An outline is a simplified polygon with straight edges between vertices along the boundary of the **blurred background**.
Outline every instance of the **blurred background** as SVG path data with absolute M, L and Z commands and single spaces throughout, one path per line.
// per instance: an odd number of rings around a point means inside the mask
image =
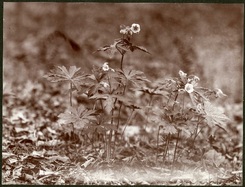
M 13 85 L 24 84 L 27 80 L 44 81 L 42 76 L 51 68 L 58 65 L 76 65 L 86 72 L 91 72 L 92 65 L 101 65 L 107 61 L 112 68 L 119 68 L 120 58 L 119 54 L 111 58 L 104 52 L 92 53 L 99 48 L 108 44 L 112 44 L 115 39 L 120 37 L 120 24 L 131 26 L 133 22 L 141 25 L 141 31 L 133 37 L 133 44 L 144 46 L 152 55 L 136 51 L 125 56 L 124 65 L 143 71 L 150 80 L 154 81 L 158 79 L 178 75 L 179 70 L 196 75 L 201 79 L 200 86 L 207 86 L 211 88 L 220 88 L 227 95 L 226 102 L 242 102 L 243 82 L 243 53 L 244 13 L 243 4 L 216 4 L 144 3 L 55 3 L 29 2 L 25 3 L 13 2 L 4 2 L 3 13 L 3 71 L 4 82 Z M 72 48 L 68 40 L 72 40 L 75 43 Z M 54 31 L 59 31 L 59 37 L 55 37 Z

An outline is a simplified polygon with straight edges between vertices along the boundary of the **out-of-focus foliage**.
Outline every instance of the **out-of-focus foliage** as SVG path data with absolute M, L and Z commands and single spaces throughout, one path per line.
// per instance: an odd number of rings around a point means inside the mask
M 4 3 L 4 20 L 3 24 L 4 34 L 4 77 L 16 81 L 24 81 L 27 77 L 39 78 L 38 74 L 43 74 L 44 69 L 48 69 L 56 65 L 74 65 L 81 66 L 88 72 L 94 64 L 98 64 L 105 60 L 109 61 L 112 67 L 116 66 L 118 55 L 111 59 L 100 53 L 92 54 L 99 47 L 113 42 L 113 38 L 120 37 L 115 26 L 120 24 L 129 25 L 133 23 L 141 23 L 141 37 L 134 37 L 133 42 L 144 46 L 153 54 L 144 56 L 139 52 L 127 57 L 127 66 L 138 67 L 154 80 L 166 76 L 170 76 L 180 69 L 190 74 L 194 72 L 199 75 L 202 80 L 207 80 L 207 86 L 220 88 L 233 100 L 242 101 L 242 75 L 243 13 L 243 6 L 238 4 L 176 4 L 156 3 L 152 4 L 126 3 L 65 3 Z M 60 30 L 67 34 L 53 37 L 56 30 Z M 79 44 L 80 48 L 75 45 Z

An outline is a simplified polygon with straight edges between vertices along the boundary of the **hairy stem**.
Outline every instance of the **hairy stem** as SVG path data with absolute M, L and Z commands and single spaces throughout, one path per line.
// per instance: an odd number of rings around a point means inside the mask
M 175 160 L 176 162 L 175 158 L 176 159 L 177 148 L 179 140 L 180 134 L 180 132 L 182 131 L 178 130 L 177 138 L 175 146 L 174 155 L 172 166 L 172 170 L 175 164 Z
M 156 160 L 156 164 L 157 162 L 158 156 L 159 142 L 160 129 L 162 128 L 161 124 L 158 129 L 157 140 L 157 147 Z
M 178 92 L 175 97 L 174 102 L 172 109 L 173 111 L 174 109 L 174 107 L 176 103 L 178 96 Z
M 120 68 L 123 72 L 123 64 L 124 54 L 122 53 L 120 65 Z
M 72 83 L 70 83 L 70 106 L 72 106 Z
M 106 161 L 109 162 L 110 162 L 111 150 L 110 143 L 109 139 L 110 141 L 110 134 L 109 137 L 106 137 Z
M 114 130 L 110 129 L 109 138 L 108 139 L 107 154 L 107 160 L 109 163 L 111 156 L 111 149 L 112 135 L 113 131 Z M 111 112 L 111 126 L 113 126 L 113 125 L 114 119 L 113 121 L 114 117 L 113 119 L 114 112 L 114 108 Z
M 122 105 L 124 103 L 120 102 L 120 105 L 118 111 L 118 116 L 117 127 L 117 131 L 119 127 L 120 118 Z M 123 91 L 122 95 L 124 95 L 126 90 L 126 84 L 123 89 Z
M 164 162 L 167 154 L 169 142 L 170 136 L 170 132 L 167 136 L 167 139 L 165 151 L 163 157 L 163 162 Z

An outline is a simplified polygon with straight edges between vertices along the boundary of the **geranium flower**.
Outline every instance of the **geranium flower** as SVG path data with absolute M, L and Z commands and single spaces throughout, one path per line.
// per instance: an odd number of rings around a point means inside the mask
M 110 68 L 108 64 L 108 62 L 105 62 L 102 67 L 103 71 L 108 71 Z
M 131 27 L 132 32 L 135 33 L 139 33 L 140 31 L 140 25 L 138 24 L 133 23 Z
M 186 77 L 187 75 L 187 73 L 184 73 L 181 69 L 179 72 L 180 77 Z
M 121 34 L 128 35 L 132 35 L 133 33 L 133 31 L 132 31 L 131 27 L 123 25 L 119 26 L 121 27 L 120 32 Z
M 193 92 L 194 90 L 193 85 L 189 83 L 188 82 L 185 86 L 185 91 L 189 93 L 189 94 Z
M 199 83 L 196 82 L 200 81 L 200 78 L 194 75 L 192 75 L 188 77 L 187 82 L 193 85 L 194 86 L 195 86 Z

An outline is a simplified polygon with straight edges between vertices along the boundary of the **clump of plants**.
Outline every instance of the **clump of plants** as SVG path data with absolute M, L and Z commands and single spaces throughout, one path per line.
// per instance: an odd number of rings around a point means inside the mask
M 111 44 L 98 48 L 97 52 L 107 52 L 111 56 L 118 52 L 121 58 L 118 61 L 118 68 L 111 68 L 108 62 L 102 62 L 100 67 L 94 66 L 91 73 L 84 73 L 80 67 L 72 66 L 68 68 L 64 66 L 59 66 L 49 72 L 44 76 L 51 82 L 62 82 L 67 85 L 69 106 L 63 113 L 59 114 L 59 123 L 70 136 L 75 135 L 79 138 L 80 144 L 91 145 L 94 150 L 98 150 L 102 158 L 109 163 L 116 158 L 118 153 L 117 146 L 133 146 L 136 151 L 142 151 L 141 147 L 146 144 L 150 145 L 151 153 L 155 157 L 154 164 L 160 162 L 164 165 L 170 163 L 172 167 L 179 163 L 185 164 L 189 160 L 210 161 L 217 167 L 225 161 L 224 155 L 211 148 L 205 141 L 214 136 L 212 129 L 218 127 L 226 131 L 226 123 L 228 119 L 221 109 L 212 104 L 214 100 L 226 95 L 219 89 L 214 89 L 204 88 L 199 86 L 200 78 L 195 75 L 190 75 L 180 70 L 176 77 L 170 78 L 161 77 L 158 81 L 151 82 L 142 71 L 124 67 L 124 57 L 132 52 L 139 51 L 143 52 L 147 55 L 151 55 L 147 49 L 133 43 L 133 37 L 137 36 L 141 30 L 140 25 L 135 23 L 130 26 L 121 25 L 120 30 L 121 37 L 117 39 Z M 124 135 L 126 129 L 129 124 L 136 125 L 141 129 L 137 139 L 133 143 L 126 139 Z M 79 95 L 87 98 L 89 104 L 75 102 L 75 96 Z M 148 160 L 143 157 L 146 153 L 142 153 L 141 157 L 137 156 L 137 159 L 143 162 Z M 200 145 L 201 140 L 203 140 L 203 145 Z M 206 169 L 206 162 L 203 162 Z M 223 158 L 218 160 L 213 158 Z M 146 136 L 151 138 L 145 139 Z

